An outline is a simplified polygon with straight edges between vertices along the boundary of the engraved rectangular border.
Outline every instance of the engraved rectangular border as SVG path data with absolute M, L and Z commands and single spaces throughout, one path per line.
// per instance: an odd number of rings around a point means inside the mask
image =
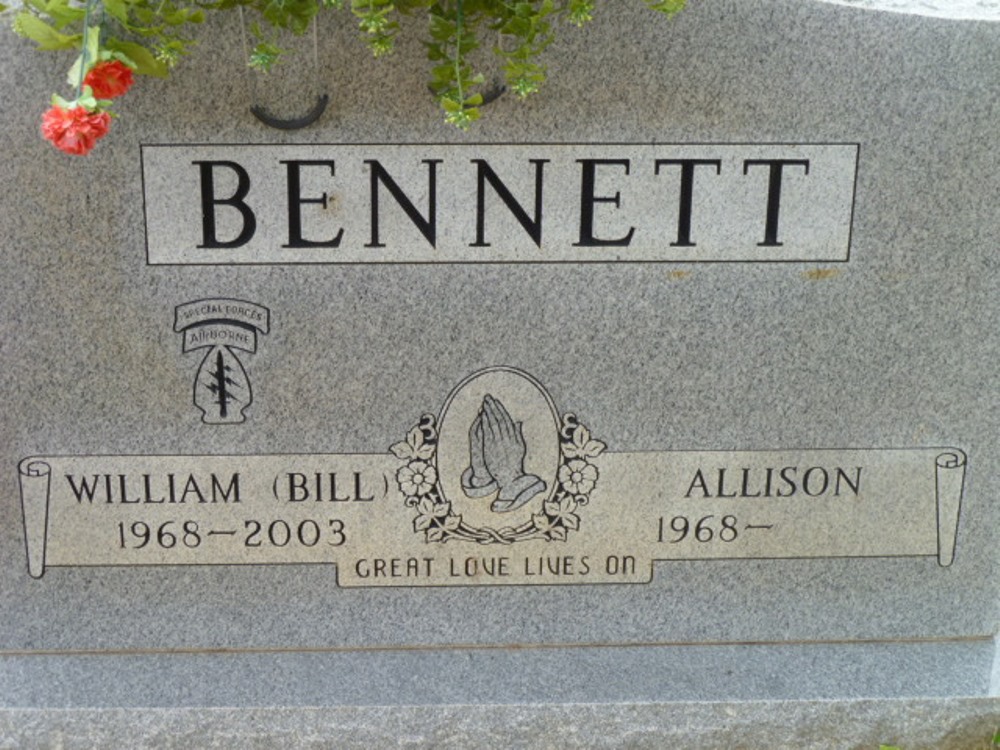
M 693 558 L 650 557 L 650 577 L 645 581 L 616 582 L 588 581 L 569 582 L 506 583 L 499 587 L 523 588 L 555 586 L 568 588 L 608 585 L 651 585 L 657 578 L 657 564 L 668 565 L 680 563 L 741 563 L 747 561 L 788 562 L 846 559 L 886 560 L 891 559 L 937 559 L 939 569 L 948 569 L 952 563 L 960 529 L 967 482 L 968 455 L 963 449 L 946 446 L 850 448 L 749 449 L 737 451 L 743 453 L 769 453 L 775 451 L 862 451 L 874 453 L 901 451 L 954 452 L 961 455 L 962 477 L 953 506 L 954 516 L 950 520 L 952 538 L 946 541 L 941 536 L 942 509 L 940 495 L 937 500 L 937 553 L 915 554 L 911 553 L 796 555 L 709 556 Z M 23 517 L 24 544 L 30 577 L 39 579 L 47 568 L 152 568 L 229 567 L 238 565 L 249 568 L 279 566 L 334 566 L 334 580 L 339 589 L 424 589 L 481 588 L 476 584 L 428 584 L 382 583 L 372 586 L 346 586 L 341 583 L 341 570 L 338 562 L 295 561 L 184 563 L 143 562 L 123 564 L 104 563 L 51 564 L 46 562 L 45 555 L 50 529 L 46 499 L 46 509 L 41 525 L 42 545 L 33 552 L 27 515 Z M 251 456 L 267 457 L 324 456 L 360 456 L 373 454 L 353 452 L 332 454 L 310 452 L 304 453 L 278 452 L 259 454 L 162 454 L 63 454 L 49 453 L 23 459 L 19 467 L 33 460 L 68 458 L 207 458 L 236 459 Z M 636 451 L 640 453 L 694 454 L 713 452 L 696 449 L 683 449 L 664 451 Z M 32 559 L 38 567 L 37 574 L 32 571 Z
M 139 148 L 145 255 L 145 265 L 152 267 L 224 266 L 269 267 L 292 266 L 314 267 L 345 266 L 504 266 L 556 266 L 569 265 L 612 266 L 623 265 L 744 264 L 755 265 L 804 263 L 845 264 L 851 262 L 861 146 L 858 141 L 778 141 L 752 142 L 748 141 L 664 142 L 651 141 L 577 142 L 544 142 L 536 141 L 514 142 L 423 142 L 228 143 L 195 142 L 187 143 L 140 143 Z M 234 263 L 224 262 L 151 263 L 150 258 L 147 205 L 146 200 L 146 169 L 143 153 L 146 148 L 190 148 L 207 147 L 230 148 L 267 148 L 290 147 L 323 148 L 351 147 L 536 147 L 595 146 L 626 147 L 630 146 L 699 147 L 705 146 L 738 147 L 742 146 L 765 147 L 803 146 L 812 147 L 839 146 L 855 147 L 855 160 L 846 253 L 843 258 L 805 260 L 800 258 L 748 260 L 743 259 L 685 260 L 464 260 L 437 261 L 431 260 L 366 262 L 362 261 L 314 262 L 292 261 L 288 262 L 260 261 Z

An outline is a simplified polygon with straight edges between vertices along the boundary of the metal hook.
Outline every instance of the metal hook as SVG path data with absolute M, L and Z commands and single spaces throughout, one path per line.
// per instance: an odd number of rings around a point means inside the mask
M 485 106 L 496 100 L 506 92 L 506 85 L 501 82 L 493 81 L 493 87 L 482 94 L 483 98 L 482 104 L 479 106 Z
M 482 93 L 482 102 L 479 106 L 485 106 L 497 100 L 506 92 L 507 88 L 505 84 L 500 80 L 494 80 L 491 87 Z M 428 90 L 432 95 L 437 96 L 438 94 L 432 86 L 428 85 Z
M 250 112 L 262 123 L 272 128 L 284 130 L 295 130 L 304 128 L 316 122 L 323 114 L 329 102 L 328 94 L 318 95 L 315 104 L 311 110 L 303 116 L 298 118 L 282 119 L 271 114 L 260 105 L 254 105 L 250 107 Z

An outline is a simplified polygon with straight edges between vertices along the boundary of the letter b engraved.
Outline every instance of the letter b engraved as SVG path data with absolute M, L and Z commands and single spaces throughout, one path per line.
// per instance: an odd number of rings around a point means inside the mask
M 250 191 L 251 184 L 249 174 L 240 164 L 232 161 L 195 161 L 191 163 L 199 166 L 200 175 L 203 240 L 198 248 L 234 248 L 243 246 L 251 240 L 256 230 L 256 217 L 252 209 L 244 200 Z M 229 206 L 236 209 L 242 217 L 243 225 L 236 237 L 231 240 L 220 240 L 217 236 L 217 206 Z M 237 178 L 237 186 L 232 195 L 227 198 L 218 198 L 215 193 L 215 167 L 226 168 L 235 173 Z

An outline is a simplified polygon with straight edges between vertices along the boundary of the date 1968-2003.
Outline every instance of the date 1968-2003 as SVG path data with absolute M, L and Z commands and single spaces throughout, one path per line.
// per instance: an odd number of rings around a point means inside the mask
M 348 540 L 344 521 L 338 518 L 316 519 L 308 518 L 303 520 L 289 521 L 282 519 L 264 520 L 252 519 L 244 520 L 241 528 L 209 528 L 195 520 L 170 520 L 154 526 L 144 521 L 122 522 L 117 523 L 117 546 L 122 549 L 195 549 L 218 539 L 235 541 L 239 546 L 247 548 L 282 548 L 287 547 L 312 548 L 323 545 L 337 547 L 342 546 Z

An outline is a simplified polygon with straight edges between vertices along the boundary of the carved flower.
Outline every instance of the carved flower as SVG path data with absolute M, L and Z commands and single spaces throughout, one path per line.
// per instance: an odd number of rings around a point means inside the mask
M 91 112 L 81 105 L 67 109 L 54 105 L 43 114 L 41 129 L 43 136 L 64 152 L 73 155 L 86 155 L 108 131 L 111 119 L 107 112 Z
M 566 491 L 574 495 L 585 495 L 592 491 L 599 475 L 596 467 L 580 459 L 574 459 L 559 467 L 558 476 L 559 481 Z
M 437 477 L 435 468 L 423 461 L 416 460 L 402 467 L 397 471 L 397 480 L 402 491 L 408 496 L 424 496 L 432 490 L 436 482 Z

